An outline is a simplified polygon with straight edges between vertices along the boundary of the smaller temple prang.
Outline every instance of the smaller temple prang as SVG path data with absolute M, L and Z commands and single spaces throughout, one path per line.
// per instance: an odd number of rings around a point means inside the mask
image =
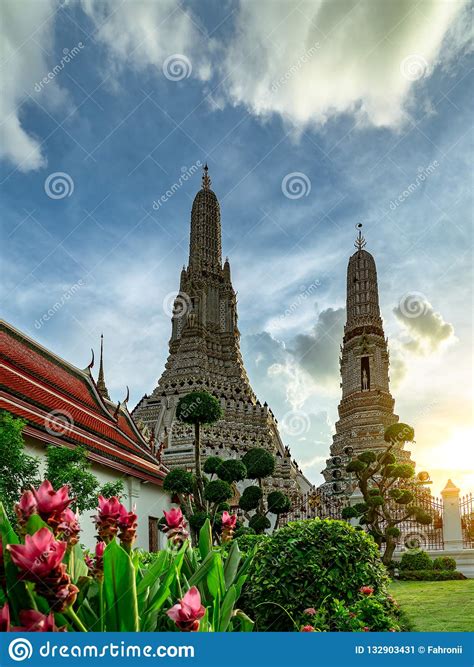
M 103 334 L 101 334 L 100 362 L 98 378 L 97 383 L 97 388 L 101 396 L 106 400 L 110 400 L 110 396 L 107 389 L 105 382 L 103 362 Z

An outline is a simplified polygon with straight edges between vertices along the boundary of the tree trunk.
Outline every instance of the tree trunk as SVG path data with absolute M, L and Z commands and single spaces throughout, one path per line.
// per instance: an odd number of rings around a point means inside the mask
M 201 465 L 201 450 L 200 423 L 196 422 L 194 426 L 195 430 L 195 439 L 194 443 L 195 449 L 195 469 L 197 493 L 197 497 L 195 498 L 196 504 L 199 508 L 200 511 L 205 511 L 204 494 L 204 488 Z
M 396 546 L 396 541 L 391 537 L 387 537 L 386 546 L 382 559 L 382 562 L 387 566 L 389 565 L 392 559 Z

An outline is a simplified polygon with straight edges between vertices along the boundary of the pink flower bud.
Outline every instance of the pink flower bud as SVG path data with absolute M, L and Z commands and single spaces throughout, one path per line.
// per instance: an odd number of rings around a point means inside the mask
M 206 610 L 201 603 L 201 599 L 199 591 L 196 587 L 191 587 L 179 602 L 166 612 L 166 613 L 176 624 L 179 629 L 183 631 L 197 631 L 199 628 L 199 621 L 204 615 Z

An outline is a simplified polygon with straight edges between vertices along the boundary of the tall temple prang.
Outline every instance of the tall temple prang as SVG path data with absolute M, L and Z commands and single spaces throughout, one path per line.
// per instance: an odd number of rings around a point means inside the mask
M 346 321 L 340 359 L 342 398 L 338 407 L 339 419 L 336 423 L 336 431 L 330 451 L 331 457 L 326 461 L 327 466 L 323 473 L 326 482 L 320 487 L 329 493 L 350 495 L 354 487 L 349 475 L 345 471 L 345 466 L 352 456 L 367 450 L 385 448 L 384 432 L 387 427 L 397 422 L 399 418 L 394 412 L 394 401 L 389 388 L 389 361 L 388 342 L 385 337 L 379 305 L 376 264 L 373 256 L 365 249 L 366 241 L 361 232 L 362 225 L 358 224 L 358 235 L 355 243 L 356 251 L 348 260 L 347 278 Z M 410 454 L 399 445 L 397 453 L 398 458 L 410 461 Z
M 251 388 L 241 357 L 236 294 L 232 285 L 229 259 L 222 262 L 220 206 L 212 187 L 206 163 L 202 178 L 202 187 L 194 199 L 191 215 L 190 246 L 188 267 L 182 269 L 179 292 L 174 303 L 168 361 L 157 386 L 150 396 L 144 396 L 132 413 L 136 421 L 154 431 L 156 439 L 163 444 L 163 462 L 170 467 L 181 466 L 191 470 L 194 463 L 193 441 L 194 437 L 193 429 L 175 418 L 177 404 L 181 396 L 195 390 L 206 390 L 219 398 L 224 412 L 223 417 L 216 425 L 203 427 L 202 444 L 202 456 L 218 455 L 224 458 L 240 457 L 251 447 L 263 447 L 277 457 L 277 467 L 270 485 L 274 488 L 283 488 L 292 495 L 309 488 L 310 484 L 292 461 L 288 450 L 281 441 L 276 420 L 267 404 L 262 405 Z

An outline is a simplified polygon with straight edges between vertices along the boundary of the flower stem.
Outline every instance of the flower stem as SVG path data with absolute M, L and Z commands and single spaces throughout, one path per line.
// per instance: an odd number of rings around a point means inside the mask
M 68 617 L 80 632 L 87 632 L 86 628 L 78 617 L 74 611 L 72 607 L 68 608 L 70 609 L 65 610 L 64 615 Z

